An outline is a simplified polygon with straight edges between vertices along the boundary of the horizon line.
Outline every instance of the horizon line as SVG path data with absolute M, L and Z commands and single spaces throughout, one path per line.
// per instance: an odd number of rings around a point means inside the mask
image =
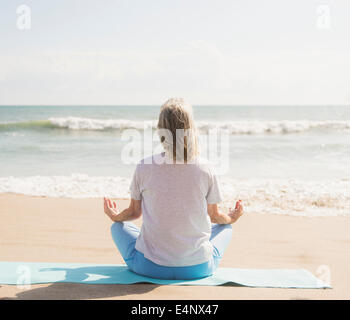
M 56 104 L 0 104 L 0 107 L 154 107 L 161 106 L 161 104 L 100 104 Z M 190 104 L 194 107 L 330 107 L 328 106 L 337 107 L 350 107 L 350 104 Z

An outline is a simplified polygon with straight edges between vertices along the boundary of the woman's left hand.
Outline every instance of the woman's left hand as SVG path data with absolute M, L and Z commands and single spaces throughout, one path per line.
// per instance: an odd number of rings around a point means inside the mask
M 112 220 L 119 214 L 119 210 L 116 207 L 116 202 L 108 198 L 104 198 L 104 211 Z

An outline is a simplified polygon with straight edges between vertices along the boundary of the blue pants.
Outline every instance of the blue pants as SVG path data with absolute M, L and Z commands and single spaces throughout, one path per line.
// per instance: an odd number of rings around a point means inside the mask
M 114 222 L 111 228 L 112 237 L 127 266 L 136 273 L 153 278 L 164 279 L 194 279 L 209 276 L 216 270 L 223 256 L 224 252 L 230 241 L 232 233 L 232 226 L 229 224 L 212 224 L 212 231 L 210 241 L 213 245 L 214 249 L 212 258 L 207 262 L 200 264 L 188 266 L 172 267 L 159 265 L 144 257 L 142 253 L 135 249 L 136 240 L 141 230 L 137 226 L 130 222 Z

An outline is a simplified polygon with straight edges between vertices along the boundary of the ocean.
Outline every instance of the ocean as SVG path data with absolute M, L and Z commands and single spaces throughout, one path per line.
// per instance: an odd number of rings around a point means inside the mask
M 199 132 L 203 137 L 217 127 L 228 133 L 227 141 L 222 145 L 228 152 L 227 170 L 219 176 L 224 200 L 221 206 L 232 206 L 237 199 L 242 199 L 247 212 L 316 216 L 350 215 L 350 106 L 194 106 L 194 115 Z M 130 181 L 136 164 L 123 161 L 121 154 L 128 142 L 123 135 L 128 128 L 140 134 L 139 142 L 144 141 L 144 128 L 151 132 L 155 127 L 160 106 L 0 106 L 0 193 L 15 193 L 39 196 L 80 198 L 105 196 L 127 198 Z M 142 154 L 133 157 L 138 161 L 153 150 L 145 150 Z

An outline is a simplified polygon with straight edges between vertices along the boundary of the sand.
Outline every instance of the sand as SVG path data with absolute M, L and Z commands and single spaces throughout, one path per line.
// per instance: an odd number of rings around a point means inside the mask
M 61 283 L 34 285 L 27 289 L 20 289 L 15 286 L 0 285 L 0 299 L 174 299 L 178 300 L 195 299 L 350 299 L 350 217 L 317 217 L 313 218 L 275 215 L 251 214 L 246 213 L 235 225 L 232 239 L 220 267 L 257 268 L 304 268 L 316 275 L 322 270 L 322 265 L 326 265 L 330 272 L 332 289 L 288 289 L 258 288 L 219 286 L 213 287 L 177 286 L 165 286 L 149 284 L 123 285 L 94 285 Z M 112 241 L 109 229 L 111 222 L 103 212 L 103 199 L 66 199 L 37 197 L 9 194 L 0 194 L 0 261 L 53 262 L 110 263 L 124 263 Z M 118 200 L 121 209 L 128 204 L 128 200 Z M 134 222 L 140 226 L 141 218 Z

